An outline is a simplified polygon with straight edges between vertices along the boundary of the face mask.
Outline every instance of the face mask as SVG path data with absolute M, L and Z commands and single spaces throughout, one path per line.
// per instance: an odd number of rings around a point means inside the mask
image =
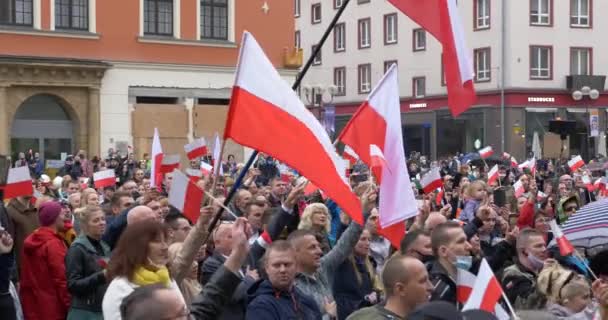
M 418 253 L 420 256 L 420 261 L 424 264 L 425 264 L 429 262 L 434 260 L 436 258 L 432 255 L 426 255 Z
M 472 256 L 457 256 L 455 261 L 454 264 L 457 268 L 465 270 L 469 270 L 471 267 L 473 262 L 472 260 Z
M 544 265 L 544 261 L 531 254 L 528 254 L 527 258 L 531 265 L 531 266 L 534 270 L 535 271 L 541 270 L 542 269 Z

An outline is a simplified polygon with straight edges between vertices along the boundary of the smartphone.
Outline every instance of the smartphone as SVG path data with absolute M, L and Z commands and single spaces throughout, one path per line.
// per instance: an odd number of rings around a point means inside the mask
M 507 201 L 506 200 L 506 190 L 503 188 L 499 188 L 495 190 L 494 189 L 493 196 L 494 200 L 494 204 L 498 207 L 502 207 L 506 205 Z

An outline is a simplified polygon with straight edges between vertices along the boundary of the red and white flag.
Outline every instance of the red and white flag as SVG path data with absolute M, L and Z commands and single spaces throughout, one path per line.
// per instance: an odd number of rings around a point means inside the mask
M 217 132 L 216 134 L 214 147 L 213 156 L 213 163 L 214 169 L 213 174 L 223 176 L 224 172 L 223 171 L 222 159 L 220 159 L 221 155 L 221 141 Z
M 487 146 L 479 150 L 479 154 L 482 159 L 486 159 L 490 157 L 493 153 L 493 149 L 491 146 Z
M 303 104 L 298 96 L 281 77 L 252 35 L 244 31 L 240 52 L 235 81 L 231 98 L 225 130 L 224 139 L 231 138 L 238 143 L 268 154 L 286 164 L 300 173 L 321 189 L 332 199 L 357 223 L 363 224 L 362 210 L 359 200 L 351 190 L 347 180 L 344 176 L 346 168 L 342 159 L 337 153 L 325 129 L 315 117 Z M 370 151 L 368 145 L 366 152 Z
M 445 76 L 448 94 L 448 104 L 453 115 L 457 116 L 472 106 L 477 101 L 473 83 L 474 73 L 471 52 L 465 42 L 465 33 L 458 9 L 456 0 L 388 0 L 392 4 L 432 35 L 441 43 L 443 50 L 442 58 L 445 69 Z
M 164 155 L 162 160 L 161 169 L 161 173 L 166 174 L 164 173 L 169 173 L 178 168 L 179 168 L 181 158 L 179 154 L 173 154 L 169 155 Z
M 32 180 L 28 166 L 21 166 L 23 167 L 10 168 L 8 174 L 7 180 L 7 184 L 4 190 L 4 196 L 6 199 L 18 197 L 23 196 L 29 196 L 33 194 L 33 187 Z
M 150 185 L 153 189 L 155 187 L 160 191 L 162 187 L 162 175 L 161 168 L 163 160 L 163 154 L 162 147 L 160 141 L 158 130 L 156 127 L 154 130 L 154 134 L 152 146 L 151 172 Z
M 537 200 L 538 202 L 543 201 L 546 197 L 547 199 L 547 195 L 543 192 L 539 190 L 537 193 Z
M 488 185 L 491 185 L 497 181 L 499 177 L 499 168 L 497 164 L 496 163 L 488 173 L 488 182 L 487 180 Z
M 405 220 L 416 215 L 418 211 L 417 205 L 406 166 L 403 144 L 402 123 L 401 123 L 398 79 L 396 66 L 392 65 L 381 80 L 343 129 L 338 139 L 350 147 L 361 157 L 361 161 L 371 167 L 372 161 L 369 151 L 371 145 L 376 145 L 383 153 L 387 163 L 380 179 L 379 206 L 379 232 L 393 244 L 397 249 L 405 232 Z
M 199 157 L 205 156 L 208 152 L 206 142 L 204 138 L 199 138 L 197 139 L 196 139 L 190 143 L 185 145 L 184 148 L 186 153 L 189 160 L 192 160 Z
M 359 157 L 350 146 L 346 145 L 344 147 L 344 151 L 342 155 L 345 158 L 343 159 L 349 160 L 350 164 L 353 165 L 359 160 Z
M 115 172 L 113 169 L 109 169 L 107 170 L 106 170 L 95 172 L 93 176 L 95 189 L 96 188 L 102 188 L 106 187 L 113 186 L 116 184 L 116 179 Z
M 523 184 L 521 180 L 518 180 L 513 186 L 514 190 L 514 194 L 516 198 L 517 198 L 524 194 L 525 191 L 524 188 Z
M 582 176 L 581 179 L 583 183 L 589 192 L 593 192 L 595 190 L 595 186 L 591 179 L 588 175 L 586 175 L 586 174 Z
M 187 168 L 185 171 L 186 174 L 189 178 L 191 182 L 195 183 L 199 181 L 202 177 L 203 173 L 201 170 L 197 169 Z
M 563 233 L 561 229 L 557 224 L 556 220 L 550 220 L 549 224 L 555 240 L 559 248 L 560 255 L 565 256 L 572 254 L 575 250 L 573 246 Z
M 390 169 L 382 151 L 377 145 L 372 144 L 370 147 L 370 155 L 371 165 L 370 167 L 372 171 L 378 182 L 381 182 L 382 176 L 382 172 L 385 168 Z
M 458 268 L 457 271 L 457 300 L 459 304 L 464 305 L 468 301 L 475 284 L 477 277 L 473 274 L 466 270 Z M 499 304 L 497 304 L 494 310 L 494 313 L 499 320 L 510 320 L 511 318 L 505 309 Z
M 168 198 L 169 203 L 181 212 L 193 223 L 195 223 L 200 215 L 200 210 L 202 203 L 204 194 L 202 190 L 195 185 L 185 174 L 178 170 L 173 170 L 173 178 Z
M 503 158 L 506 159 L 510 159 L 512 157 L 509 153 L 505 152 L 503 152 Z
M 569 161 L 568 160 L 568 165 L 572 173 L 573 172 L 574 172 L 585 165 L 585 163 L 581 156 L 579 155 L 576 156 Z
M 208 175 L 212 173 L 213 167 L 213 166 L 203 161 L 201 161 L 201 165 L 200 165 L 202 173 L 205 175 Z
M 443 182 L 440 173 L 440 169 L 436 167 L 432 169 L 421 177 L 420 184 L 425 194 L 428 194 L 439 188 L 443 187 Z
M 532 175 L 535 176 L 536 172 L 536 166 L 537 162 L 535 157 L 533 157 L 533 158 L 529 160 L 529 168 Z
M 480 309 L 489 312 L 494 312 L 503 293 L 501 287 L 492 270 L 486 260 L 483 259 L 477 276 L 473 288 L 467 301 L 462 308 L 463 311 L 474 309 Z
M 512 156 L 510 158 L 511 167 L 514 168 L 518 168 L 519 165 L 516 159 Z
M 435 198 L 435 202 L 437 206 L 442 206 L 444 196 L 445 192 L 443 187 L 439 189 Z

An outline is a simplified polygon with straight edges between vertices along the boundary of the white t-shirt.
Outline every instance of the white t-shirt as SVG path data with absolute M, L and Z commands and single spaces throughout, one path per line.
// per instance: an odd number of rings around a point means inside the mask
M 120 310 L 120 306 L 124 298 L 125 298 L 140 286 L 135 284 L 124 277 L 118 277 L 111 281 L 103 298 L 102 305 L 102 310 L 104 319 L 121 320 Z M 181 299 L 185 304 L 185 301 L 178 286 L 172 278 L 170 288 L 176 291 Z

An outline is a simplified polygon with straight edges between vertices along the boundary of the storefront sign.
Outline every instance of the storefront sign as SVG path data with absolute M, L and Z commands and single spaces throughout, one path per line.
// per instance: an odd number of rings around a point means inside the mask
M 599 135 L 599 112 L 597 109 L 593 109 L 589 111 L 590 117 L 590 136 L 593 137 L 598 137 Z
M 425 103 L 413 103 L 415 104 L 410 104 L 409 107 L 411 109 L 426 108 L 427 106 L 427 104 Z
M 528 97 L 528 102 L 541 103 L 553 103 L 555 102 L 555 98 L 553 97 Z

